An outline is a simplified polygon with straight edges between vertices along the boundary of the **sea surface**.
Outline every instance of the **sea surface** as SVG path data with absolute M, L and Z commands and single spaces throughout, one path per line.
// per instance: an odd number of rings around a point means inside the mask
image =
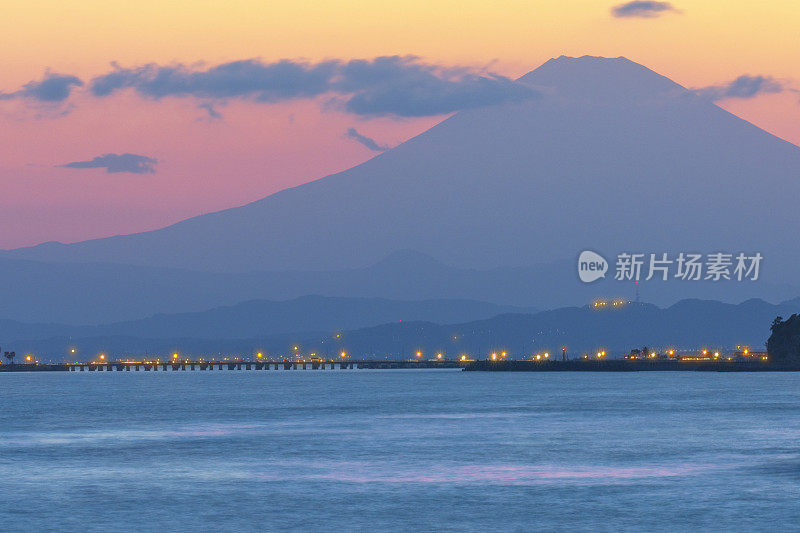
M 0 373 L 0 529 L 4 531 L 415 531 L 784 531 L 800 529 L 800 373 L 473 373 L 441 370 L 327 371 L 269 371 L 77 373 Z

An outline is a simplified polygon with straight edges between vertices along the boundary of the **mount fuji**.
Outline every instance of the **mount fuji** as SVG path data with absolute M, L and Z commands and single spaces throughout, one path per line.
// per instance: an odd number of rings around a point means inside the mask
M 106 263 L 224 273 L 358 269 L 378 262 L 399 250 L 413 250 L 454 266 L 483 269 L 573 261 L 584 248 L 612 255 L 621 252 L 762 252 L 764 275 L 773 283 L 784 283 L 800 259 L 800 250 L 792 230 L 800 221 L 796 198 L 800 198 L 800 149 L 725 111 L 702 96 L 626 58 L 584 57 L 551 59 L 516 82 L 533 87 L 537 96 L 524 101 L 459 112 L 418 136 L 351 169 L 274 194 L 243 206 L 192 218 L 159 230 L 69 244 L 51 243 L 0 252 L 0 257 L 58 263 Z

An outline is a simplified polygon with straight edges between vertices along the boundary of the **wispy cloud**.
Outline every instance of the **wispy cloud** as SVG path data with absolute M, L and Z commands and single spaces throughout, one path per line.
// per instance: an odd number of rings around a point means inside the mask
M 139 174 L 150 174 L 155 173 L 155 167 L 158 161 L 156 159 L 141 155 L 127 153 L 121 154 L 108 153 L 85 161 L 79 161 L 58 165 L 60 167 L 78 169 L 101 168 L 105 168 L 107 173 L 119 173 L 123 172 Z
M 677 9 L 668 2 L 647 0 L 635 0 L 611 7 L 611 12 L 614 17 L 621 18 L 655 18 L 667 13 L 680 13 L 680 10 Z
M 381 152 L 389 149 L 389 146 L 379 144 L 373 139 L 358 132 L 355 128 L 351 127 L 346 131 L 346 136 L 358 142 L 367 148 L 373 151 L 377 151 Z
M 42 102 L 53 103 L 62 102 L 69 98 L 73 89 L 77 87 L 83 86 L 83 81 L 78 77 L 71 75 L 65 75 L 47 72 L 41 80 L 29 82 L 20 89 L 10 93 L 0 93 L 0 99 L 5 100 L 20 98 L 27 98 Z
M 742 75 L 728 83 L 720 85 L 712 86 L 696 89 L 695 92 L 700 95 L 715 101 L 734 98 L 741 99 L 746 99 L 753 98 L 761 94 L 772 93 L 779 93 L 787 89 L 784 83 L 770 76 L 762 76 Z
M 222 114 L 219 112 L 214 104 L 209 102 L 204 102 L 199 104 L 198 103 L 198 108 L 203 109 L 207 114 L 207 118 L 214 120 L 219 120 L 223 118 Z

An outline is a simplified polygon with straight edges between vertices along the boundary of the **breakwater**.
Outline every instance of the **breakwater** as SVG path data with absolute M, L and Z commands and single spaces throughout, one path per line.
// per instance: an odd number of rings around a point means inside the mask
M 589 360 L 546 361 L 512 360 L 495 361 L 485 360 L 471 361 L 463 367 L 465 371 L 538 372 L 566 371 L 613 372 L 672 371 L 702 371 L 735 372 L 790 371 L 800 371 L 800 364 L 776 364 L 764 361 L 731 361 L 723 360 L 719 361 L 645 360 L 633 361 L 620 359 Z

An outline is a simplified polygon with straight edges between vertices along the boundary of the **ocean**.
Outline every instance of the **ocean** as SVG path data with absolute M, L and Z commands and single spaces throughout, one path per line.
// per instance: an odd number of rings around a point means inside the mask
M 14 373 L 0 374 L 0 527 L 1 531 L 416 531 L 772 531 L 800 530 L 800 373 L 490 373 L 438 370 Z

